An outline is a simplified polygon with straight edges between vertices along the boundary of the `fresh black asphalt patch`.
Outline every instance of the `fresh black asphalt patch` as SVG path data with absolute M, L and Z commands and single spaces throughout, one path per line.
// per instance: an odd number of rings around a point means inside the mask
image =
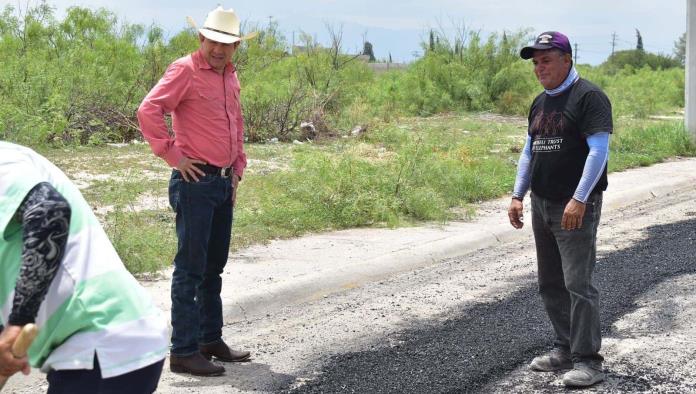
M 337 355 L 330 358 L 317 377 L 291 392 L 298 393 L 451 393 L 477 392 L 487 384 L 526 364 L 536 355 L 550 348 L 553 335 L 535 286 L 530 285 L 499 301 L 464 307 L 446 320 L 429 323 L 391 335 L 383 340 L 391 345 L 379 346 L 367 351 Z M 666 280 L 686 274 L 696 273 L 696 219 L 649 227 L 646 238 L 629 248 L 599 256 L 594 277 L 601 296 L 601 317 L 603 333 L 609 335 L 612 324 L 626 314 L 636 309 L 636 301 L 645 291 Z M 636 366 L 634 376 L 617 375 L 607 370 L 608 377 L 618 380 L 620 391 L 648 391 L 655 382 L 675 380 L 674 376 L 664 376 L 646 366 Z M 544 391 L 544 385 L 534 389 Z M 535 283 L 535 278 L 529 278 L 530 283 Z M 306 371 L 308 375 L 316 371 Z

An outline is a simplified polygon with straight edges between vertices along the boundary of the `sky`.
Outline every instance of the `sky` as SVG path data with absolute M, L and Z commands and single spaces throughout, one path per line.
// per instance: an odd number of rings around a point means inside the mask
M 486 38 L 490 33 L 515 32 L 527 29 L 531 40 L 538 33 L 549 30 L 561 31 L 569 37 L 573 46 L 577 45 L 577 63 L 600 64 L 612 53 L 612 35 L 615 34 L 615 50 L 634 49 L 636 45 L 636 28 L 640 31 L 646 51 L 672 55 L 675 42 L 686 29 L 686 0 L 560 0 L 543 2 L 532 0 L 403 0 L 233 0 L 194 1 L 188 0 L 47 0 L 48 4 L 55 7 L 57 16 L 61 18 L 69 6 L 110 9 L 121 19 L 130 23 L 157 24 L 171 37 L 186 26 L 185 16 L 190 16 L 201 26 L 208 12 L 220 4 L 225 8 L 234 8 L 240 18 L 248 24 L 267 25 L 270 20 L 275 21 L 290 43 L 299 41 L 299 33 L 304 32 L 313 36 L 323 45 L 329 45 L 328 26 L 343 32 L 343 49 L 350 54 L 362 51 L 364 37 L 373 44 L 375 56 L 379 59 L 386 59 L 391 55 L 394 62 L 410 62 L 423 53 L 420 45 L 431 28 L 442 31 L 452 39 L 458 27 L 480 32 Z M 34 5 L 40 0 L 0 0 L 0 6 L 26 7 L 26 3 Z

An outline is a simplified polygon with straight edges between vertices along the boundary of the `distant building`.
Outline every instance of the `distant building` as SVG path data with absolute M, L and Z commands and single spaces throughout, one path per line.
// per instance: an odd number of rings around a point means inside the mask
M 370 55 L 361 54 L 359 55 L 349 55 L 355 57 L 355 59 L 366 63 L 368 67 L 376 73 L 380 73 L 389 71 L 394 70 L 402 70 L 407 68 L 408 64 L 404 63 L 382 62 L 370 62 Z
M 377 73 L 381 73 L 393 70 L 402 70 L 408 67 L 408 63 L 379 62 L 370 62 L 370 55 L 364 54 L 345 54 L 351 57 L 358 61 L 364 62 L 372 70 Z M 292 48 L 292 55 L 297 55 L 309 52 L 315 50 L 329 50 L 319 45 L 315 46 L 294 45 Z
M 304 46 L 302 45 L 294 45 L 293 47 L 292 45 L 291 51 L 292 55 L 294 55 L 302 53 L 306 53 L 315 47 Z
M 394 70 L 405 70 L 409 65 L 405 63 L 399 63 L 379 62 L 367 63 L 367 65 L 371 69 L 376 73 L 382 73 Z

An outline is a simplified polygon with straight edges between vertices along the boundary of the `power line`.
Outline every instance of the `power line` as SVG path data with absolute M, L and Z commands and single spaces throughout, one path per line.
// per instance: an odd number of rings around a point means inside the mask
M 578 45 L 576 42 L 574 45 L 574 64 L 577 64 Z

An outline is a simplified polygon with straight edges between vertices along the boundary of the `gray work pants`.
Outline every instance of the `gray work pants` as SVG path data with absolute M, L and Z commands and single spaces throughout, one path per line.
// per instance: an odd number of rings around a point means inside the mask
M 599 318 L 599 291 L 592 285 L 592 276 L 596 259 L 596 235 L 601 213 L 602 193 L 593 193 L 587 201 L 581 229 L 565 230 L 561 229 L 561 221 L 567 200 L 555 201 L 532 195 L 532 222 L 537 254 L 539 291 L 556 335 L 555 346 L 561 348 L 570 350 L 574 361 L 601 362 L 603 359 L 599 352 L 601 345 L 601 334 Z

